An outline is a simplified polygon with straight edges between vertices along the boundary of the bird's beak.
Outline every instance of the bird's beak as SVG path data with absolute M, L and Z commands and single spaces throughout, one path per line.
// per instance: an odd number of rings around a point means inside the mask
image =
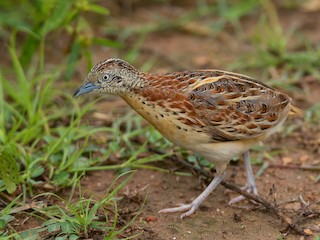
M 73 95 L 73 97 L 76 97 L 82 95 L 82 94 L 90 92 L 94 90 L 95 89 L 101 88 L 100 87 L 94 84 L 89 82 L 89 83 L 84 84 L 77 89 L 76 90 Z

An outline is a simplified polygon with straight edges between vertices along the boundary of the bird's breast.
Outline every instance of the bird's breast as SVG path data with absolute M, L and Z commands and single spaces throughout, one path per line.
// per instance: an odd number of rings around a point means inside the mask
M 170 141 L 179 146 L 187 149 L 194 150 L 194 146 L 201 143 L 207 143 L 211 141 L 211 137 L 206 131 L 205 126 L 199 121 L 198 125 L 196 120 L 191 118 L 184 113 L 180 113 L 171 109 L 160 106 L 152 102 L 148 101 L 144 98 L 140 96 L 129 96 L 123 97 L 126 102 L 138 113 L 157 129 L 162 135 Z M 187 124 L 189 121 L 193 121 L 193 124 Z

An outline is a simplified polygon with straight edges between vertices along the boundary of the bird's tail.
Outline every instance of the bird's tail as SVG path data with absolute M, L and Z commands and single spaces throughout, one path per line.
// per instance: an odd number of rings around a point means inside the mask
M 292 105 L 291 104 L 291 109 L 289 113 L 289 116 L 296 116 L 294 115 L 299 116 L 303 116 L 305 114 L 303 110 L 299 108 Z

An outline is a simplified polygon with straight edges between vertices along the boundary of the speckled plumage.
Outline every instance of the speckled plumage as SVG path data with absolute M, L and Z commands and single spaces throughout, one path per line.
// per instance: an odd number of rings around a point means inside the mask
M 290 113 L 299 114 L 300 110 L 292 105 L 290 97 L 258 81 L 244 75 L 218 70 L 209 70 L 189 71 L 161 74 L 142 73 L 121 59 L 109 59 L 96 64 L 87 77 L 83 86 L 87 84 L 92 84 L 96 87 L 91 91 L 119 95 L 136 111 L 149 122 L 165 137 L 176 145 L 199 153 L 215 164 L 217 171 L 221 178 L 229 161 L 233 156 L 241 154 L 248 150 L 251 146 L 264 139 L 277 130 L 285 120 Z M 185 216 L 191 215 L 195 209 L 188 211 Z M 185 208 L 174 208 L 184 212 Z

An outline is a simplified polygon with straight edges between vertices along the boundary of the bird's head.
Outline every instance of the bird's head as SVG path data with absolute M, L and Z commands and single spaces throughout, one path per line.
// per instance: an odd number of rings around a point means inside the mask
M 93 67 L 87 76 L 83 83 L 74 93 L 73 97 L 79 96 L 83 94 L 91 92 L 106 93 L 118 95 L 122 95 L 127 93 L 131 90 L 136 88 L 140 88 L 144 86 L 144 81 L 140 78 L 139 73 L 135 68 L 125 61 L 120 59 L 109 59 L 98 63 Z

